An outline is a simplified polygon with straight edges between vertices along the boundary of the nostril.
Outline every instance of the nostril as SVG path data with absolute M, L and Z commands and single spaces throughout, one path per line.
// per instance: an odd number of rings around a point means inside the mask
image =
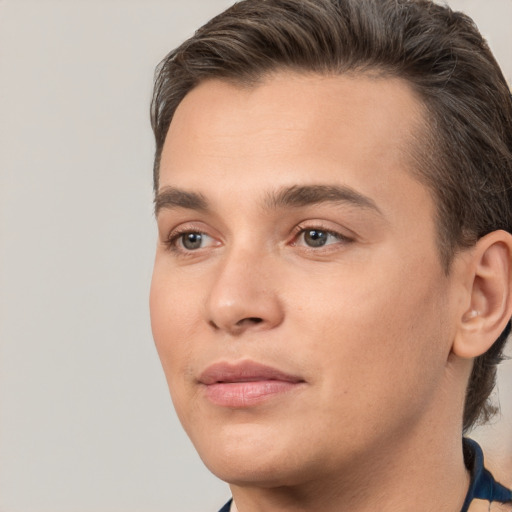
M 263 319 L 259 317 L 246 317 L 248 318 L 243 318 L 232 325 L 232 328 L 238 331 L 239 328 L 247 327 L 251 325 L 255 325 L 263 322 Z M 215 330 L 224 328 L 211 319 L 208 324 Z M 228 326 L 225 327 L 229 328 Z
M 246 323 L 258 324 L 262 322 L 263 320 L 262 318 L 256 317 L 249 317 L 241 320 L 236 323 L 237 326 L 241 326 L 245 324 Z

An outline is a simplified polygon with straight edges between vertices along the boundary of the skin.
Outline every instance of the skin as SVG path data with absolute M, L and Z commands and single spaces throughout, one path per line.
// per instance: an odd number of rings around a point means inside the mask
M 463 321 L 475 325 L 473 284 L 479 253 L 477 249 L 458 254 L 448 275 L 443 271 L 436 242 L 435 207 L 429 190 L 414 178 L 409 154 L 424 113 L 421 104 L 406 83 L 398 79 L 363 76 L 318 76 L 279 72 L 255 86 L 243 87 L 218 80 L 204 81 L 185 97 L 173 117 L 162 155 L 157 210 L 159 236 L 150 299 L 153 334 L 178 416 L 207 467 L 229 484 L 240 512 L 273 511 L 407 511 L 418 509 L 435 512 L 460 510 L 468 485 L 460 442 L 464 391 L 475 350 L 461 328 Z M 212 363 L 252 360 L 300 377 L 301 384 L 250 407 L 224 407 L 211 402 L 199 380 L 202 372 Z M 319 194 L 302 204 L 290 204 L 282 190 L 314 186 Z M 326 187 L 344 187 L 344 200 L 325 201 Z M 322 231 L 326 244 L 311 248 L 308 230 Z M 202 233 L 199 248 L 186 248 L 186 233 Z M 507 250 L 497 251 L 496 259 L 506 258 Z M 486 305 L 480 293 L 479 311 Z M 493 239 L 485 247 L 501 245 Z

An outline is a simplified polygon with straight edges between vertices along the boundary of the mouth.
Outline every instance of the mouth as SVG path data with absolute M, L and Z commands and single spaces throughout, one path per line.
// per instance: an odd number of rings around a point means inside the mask
M 287 373 L 274 368 L 250 361 L 244 361 L 236 364 L 224 363 L 217 363 L 207 368 L 200 376 L 198 382 L 204 387 L 206 398 L 215 405 L 234 408 L 244 408 L 251 407 L 284 395 L 302 386 L 306 382 L 302 378 Z

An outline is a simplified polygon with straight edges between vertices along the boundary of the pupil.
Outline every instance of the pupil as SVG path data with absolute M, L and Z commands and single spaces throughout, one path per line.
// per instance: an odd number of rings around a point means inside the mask
M 327 241 L 327 233 L 322 231 L 316 230 L 310 230 L 306 231 L 304 235 L 306 244 L 313 247 L 319 247 L 324 245 Z
M 183 236 L 182 243 L 185 248 L 191 250 L 200 248 L 202 240 L 202 235 L 199 233 L 189 233 L 184 235 Z

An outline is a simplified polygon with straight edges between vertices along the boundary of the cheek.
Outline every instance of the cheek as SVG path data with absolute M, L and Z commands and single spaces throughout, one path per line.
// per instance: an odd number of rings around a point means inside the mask
M 198 312 L 197 302 L 190 295 L 190 290 L 186 293 L 181 293 L 167 272 L 160 273 L 156 264 L 150 291 L 150 304 L 151 326 L 155 344 L 166 379 L 175 410 L 183 425 L 190 423 L 187 419 L 191 413 L 190 408 L 193 398 L 189 384 L 191 376 L 190 362 L 193 357 L 193 340 L 197 340 Z
M 191 345 L 190 341 L 198 338 L 196 333 L 199 324 L 197 300 L 192 297 L 191 288 L 185 287 L 182 292 L 178 284 L 169 277 L 170 273 L 161 270 L 157 262 L 153 275 L 150 292 L 150 309 L 151 325 L 154 341 L 167 379 L 170 386 L 173 379 L 179 385 L 179 376 L 183 374 L 185 366 L 190 357 Z
M 309 287 L 309 295 L 302 286 L 297 286 L 291 295 L 298 303 L 288 309 L 296 311 L 296 327 L 308 349 L 307 360 L 316 361 L 314 373 L 322 376 L 326 389 L 334 389 L 338 395 L 355 393 L 378 397 L 390 392 L 393 387 L 422 386 L 427 387 L 432 384 L 431 379 L 440 377 L 447 353 L 446 336 L 443 319 L 446 313 L 442 275 L 439 279 L 432 278 L 438 274 L 438 268 L 428 269 L 420 260 L 417 265 L 410 265 L 407 270 L 383 265 L 365 265 L 364 272 L 359 272 L 353 267 L 349 273 L 340 272 L 313 287 Z M 367 391 L 372 387 L 373 393 Z

